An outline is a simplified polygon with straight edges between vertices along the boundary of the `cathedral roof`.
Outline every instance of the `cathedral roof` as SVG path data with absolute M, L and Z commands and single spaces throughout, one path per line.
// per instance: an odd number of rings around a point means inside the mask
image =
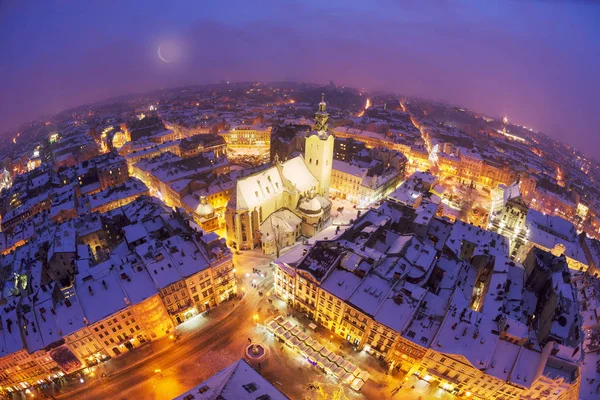
M 237 183 L 237 209 L 246 209 L 251 210 L 258 206 L 270 198 L 274 197 L 283 192 L 284 185 L 277 167 L 272 167 L 258 173 L 239 180 Z
M 299 192 L 305 192 L 318 185 L 318 181 L 308 169 L 302 157 L 298 156 L 291 159 L 278 166 L 274 166 L 253 175 L 238 180 L 236 188 L 237 195 L 237 209 L 246 209 L 250 210 L 261 205 L 265 201 L 280 194 L 285 190 L 295 190 Z
M 298 156 L 287 161 L 282 164 L 281 169 L 284 178 L 293 184 L 299 192 L 305 192 L 318 185 L 318 181 L 309 170 L 302 156 Z

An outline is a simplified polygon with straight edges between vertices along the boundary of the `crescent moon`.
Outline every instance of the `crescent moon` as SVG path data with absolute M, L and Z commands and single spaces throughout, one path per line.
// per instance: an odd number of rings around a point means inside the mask
M 168 60 L 163 57 L 161 53 L 161 48 L 163 45 L 164 44 L 160 44 L 157 51 L 158 56 L 160 59 L 161 60 L 166 63 L 170 63 L 171 61 Z

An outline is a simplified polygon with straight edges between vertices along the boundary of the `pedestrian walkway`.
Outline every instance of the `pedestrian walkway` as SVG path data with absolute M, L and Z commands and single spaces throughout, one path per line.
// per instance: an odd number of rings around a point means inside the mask
M 306 334 L 295 324 L 281 316 L 278 316 L 265 323 L 266 329 L 272 333 L 289 347 L 296 350 L 313 365 L 334 376 L 354 389 L 359 391 L 369 378 L 369 373 L 361 369 L 351 362 L 331 351 L 317 341 L 313 339 Z

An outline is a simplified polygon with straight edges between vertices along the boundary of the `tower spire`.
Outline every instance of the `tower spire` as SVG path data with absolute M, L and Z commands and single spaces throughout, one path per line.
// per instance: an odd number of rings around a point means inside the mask
M 315 120 L 316 120 L 314 129 L 319 132 L 320 135 L 327 135 L 328 128 L 327 121 L 329 116 L 326 110 L 326 104 L 324 100 L 325 93 L 322 93 L 322 99 L 319 104 L 319 108 L 315 116 Z

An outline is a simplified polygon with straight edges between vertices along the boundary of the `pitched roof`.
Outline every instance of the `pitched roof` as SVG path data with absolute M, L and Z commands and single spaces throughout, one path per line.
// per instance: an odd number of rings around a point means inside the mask
M 220 398 L 226 399 L 249 400 L 254 400 L 260 398 L 264 398 L 272 400 L 284 400 L 288 398 L 249 365 L 245 360 L 241 359 L 240 360 L 218 372 L 191 390 L 178 396 L 174 400 L 209 400 Z

